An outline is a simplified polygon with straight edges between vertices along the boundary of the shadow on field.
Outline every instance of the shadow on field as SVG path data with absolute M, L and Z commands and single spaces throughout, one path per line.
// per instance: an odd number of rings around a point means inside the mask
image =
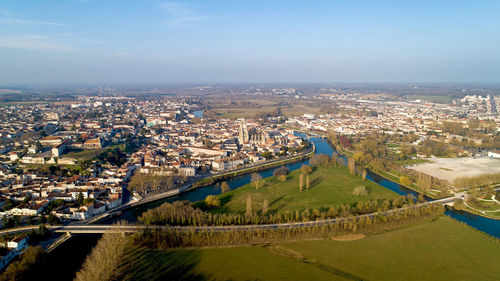
M 235 196 L 232 194 L 230 195 L 225 195 L 220 198 L 220 203 L 222 208 L 225 204 L 226 204 L 231 201 L 231 199 Z
M 286 205 L 285 203 L 280 204 L 282 205 L 277 206 L 278 202 L 282 200 L 285 196 L 286 195 L 281 195 L 269 203 L 269 208 L 267 214 L 276 214 L 279 209 Z
M 195 250 L 157 250 L 139 247 L 131 247 L 125 254 L 123 261 L 117 269 L 113 280 L 201 280 L 208 280 L 211 276 L 204 275 L 196 273 L 193 269 L 200 260 L 199 253 Z
M 314 187 L 320 183 L 328 177 L 325 176 L 321 176 L 314 178 L 310 183 L 310 189 Z
M 282 195 L 276 198 L 271 202 L 270 201 L 269 207 L 272 207 L 273 206 L 282 199 L 283 199 L 285 195 Z

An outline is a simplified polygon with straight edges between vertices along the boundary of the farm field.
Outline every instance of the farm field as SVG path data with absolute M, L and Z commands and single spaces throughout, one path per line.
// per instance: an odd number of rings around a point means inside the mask
M 312 113 L 316 114 L 325 113 L 326 110 L 332 109 L 332 107 L 327 105 L 315 102 L 308 102 L 284 104 L 283 105 L 279 99 L 232 99 L 234 100 L 217 101 L 217 105 L 208 110 L 208 116 L 212 113 L 216 115 L 216 117 L 221 118 L 235 119 L 244 117 L 245 118 L 254 118 L 260 115 L 270 113 L 275 113 L 278 107 L 285 116 L 292 116 L 301 115 L 305 113 Z M 232 102 L 235 104 L 228 104 L 228 102 Z

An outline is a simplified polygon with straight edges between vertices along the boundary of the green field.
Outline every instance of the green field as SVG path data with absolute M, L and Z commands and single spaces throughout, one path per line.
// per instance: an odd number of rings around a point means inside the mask
M 228 100 L 220 101 L 219 106 L 215 106 L 210 109 L 218 118 L 222 118 L 235 119 L 244 117 L 247 118 L 254 118 L 265 113 L 274 113 L 279 106 L 284 116 L 294 116 L 301 115 L 305 113 L 312 113 L 316 114 L 325 113 L 325 109 L 331 109 L 331 106 L 328 101 L 320 103 L 312 101 L 297 103 L 283 104 L 281 99 L 235 99 L 233 100 Z M 228 106 L 228 101 L 234 101 L 238 103 Z M 243 102 L 250 102 L 252 106 L 241 104 Z
M 488 200 L 486 201 L 480 199 L 475 200 L 471 202 L 472 201 L 467 201 L 467 205 L 466 211 L 474 213 L 479 215 L 484 216 L 495 219 L 500 219 L 500 203 L 497 202 L 490 199 L 486 199 Z
M 283 256 L 273 254 L 266 247 L 248 247 L 193 249 L 153 250 L 146 248 L 133 247 L 128 250 L 123 262 L 116 270 L 117 274 L 115 280 L 346 280 L 325 273 L 320 269 L 308 264 L 296 261 Z
M 348 241 L 316 240 L 289 242 L 270 245 L 218 248 L 156 250 L 145 248 L 133 247 L 129 249 L 121 265 L 117 270 L 116 280 L 205 280 L 497 280 L 500 273 L 498 262 L 500 258 L 500 243 L 485 235 L 462 225 L 443 215 L 436 220 L 373 235 L 357 240 Z
M 221 202 L 221 208 L 211 210 L 214 212 L 245 213 L 247 196 L 251 196 L 253 212 L 256 212 L 262 209 L 264 200 L 267 200 L 269 205 L 269 213 L 302 210 L 306 208 L 313 209 L 327 208 L 346 203 L 348 204 L 375 199 L 393 199 L 399 196 L 395 193 L 372 182 L 367 179 L 364 183 L 360 177 L 350 175 L 346 167 L 313 167 L 313 171 L 310 176 L 310 189 L 300 192 L 299 187 L 299 180 L 300 170 L 292 171 L 287 177 L 286 182 L 281 182 L 274 176 L 265 179 L 265 183 L 258 191 L 252 183 L 218 196 Z M 369 193 L 364 196 L 356 196 L 352 193 L 354 188 L 359 185 L 364 185 Z
M 407 95 L 405 97 L 411 100 L 414 100 L 419 99 L 423 101 L 446 104 L 451 104 L 453 100 L 453 97 L 445 95 Z
M 219 118 L 233 119 L 242 118 L 256 118 L 259 114 L 268 113 L 272 113 L 276 111 L 277 106 L 273 105 L 271 106 L 265 106 L 257 108 L 233 108 L 229 109 L 227 108 L 216 109 L 212 109 Z M 286 116 L 294 116 L 301 115 L 305 113 L 310 113 L 317 114 L 324 113 L 318 108 L 310 106 L 304 105 L 294 105 L 292 106 L 281 107 L 282 112 Z
M 82 149 L 78 150 L 73 150 L 68 152 L 61 157 L 74 158 L 84 160 L 88 160 L 96 158 L 97 156 L 101 151 L 102 150 L 96 149 Z
M 77 149 L 71 150 L 61 156 L 63 157 L 80 159 L 81 160 L 92 160 L 96 158 L 99 154 L 106 152 L 111 151 L 116 148 L 120 149 L 121 151 L 125 150 L 125 145 L 123 144 L 114 144 L 107 147 L 99 149 Z
M 363 279 L 372 280 L 497 280 L 500 273 L 498 262 L 500 255 L 500 244 L 485 235 L 469 229 L 459 224 L 447 217 L 443 217 L 434 222 L 418 225 L 368 237 L 360 240 L 347 242 L 318 241 L 289 243 L 284 244 L 308 258 L 315 258 L 319 263 L 353 273 Z

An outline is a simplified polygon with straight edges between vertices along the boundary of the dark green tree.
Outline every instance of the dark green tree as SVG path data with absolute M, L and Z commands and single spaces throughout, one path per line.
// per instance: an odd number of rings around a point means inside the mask
M 84 203 L 84 197 L 82 192 L 79 192 L 78 196 L 76 201 L 79 206 L 82 206 Z

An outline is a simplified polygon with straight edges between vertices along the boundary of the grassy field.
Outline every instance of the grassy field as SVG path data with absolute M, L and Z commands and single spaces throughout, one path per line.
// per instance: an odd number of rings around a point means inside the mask
M 102 151 L 98 149 L 79 149 L 77 150 L 72 150 L 63 155 L 63 157 L 80 159 L 85 160 L 93 159 L 97 157 L 97 155 Z
M 465 203 L 467 203 L 466 211 L 467 211 L 483 216 L 495 219 L 500 219 L 500 204 L 499 202 L 486 197 L 483 197 L 483 199 L 479 199 L 472 201 L 469 200 Z M 498 201 L 498 191 L 497 193 L 497 199 Z
M 407 95 L 405 97 L 411 100 L 414 100 L 419 99 L 423 101 L 433 102 L 436 103 L 451 104 L 453 100 L 453 97 L 444 95 Z
M 196 182 L 191 188 L 197 188 L 203 186 L 215 184 L 214 180 L 223 182 L 223 179 L 227 179 L 236 176 L 250 173 L 253 171 L 257 171 L 269 168 L 286 165 L 288 163 L 292 163 L 298 161 L 298 159 L 304 159 L 314 154 L 314 149 L 305 154 L 301 155 L 294 156 L 290 158 L 275 162 L 259 165 L 255 167 L 246 168 L 235 171 L 230 172 L 226 172 L 221 174 L 202 179 Z
M 77 149 L 71 150 L 61 156 L 63 157 L 74 158 L 82 160 L 91 160 L 96 158 L 101 153 L 110 151 L 116 148 L 123 150 L 126 148 L 123 144 L 114 144 L 107 147 L 99 149 Z
M 123 262 L 116 270 L 117 274 L 115 280 L 346 280 L 325 273 L 319 268 L 305 263 L 297 262 L 286 257 L 274 254 L 264 247 L 248 247 L 193 249 L 154 250 L 140 247 L 129 248 Z
M 264 106 L 257 108 L 233 108 L 229 109 L 225 108 L 217 109 L 211 109 L 216 113 L 219 118 L 235 119 L 244 117 L 245 118 L 253 118 L 257 117 L 257 115 L 265 113 L 271 113 L 276 111 L 277 106 L 274 105 L 270 106 Z M 301 115 L 305 113 L 311 113 L 318 114 L 323 113 L 319 107 L 315 107 L 306 105 L 294 105 L 290 106 L 285 106 L 280 108 L 285 116 L 292 116 Z
M 209 110 L 212 111 L 220 118 L 236 119 L 241 117 L 252 118 L 264 113 L 271 113 L 276 112 L 277 107 L 281 108 L 282 113 L 286 116 L 292 116 L 301 115 L 305 113 L 316 113 L 314 114 L 325 113 L 323 109 L 330 108 L 323 103 L 313 102 L 292 103 L 290 104 L 282 104 L 282 99 L 259 99 L 261 100 L 251 99 L 247 100 L 243 99 L 236 99 L 236 103 L 249 102 L 253 104 L 253 106 L 238 104 L 227 106 L 219 107 L 215 106 Z
M 447 217 L 443 217 L 435 221 L 368 237 L 360 240 L 347 242 L 317 241 L 290 243 L 284 244 L 288 247 L 303 254 L 307 258 L 315 258 L 319 263 L 348 272 L 353 272 L 362 279 L 371 280 L 498 280 L 500 269 L 497 265 L 500 254 L 500 244 L 482 234 L 467 228 L 453 221 Z
M 215 280 L 497 280 L 500 273 L 498 262 L 500 255 L 500 243 L 478 232 L 459 224 L 447 217 L 443 216 L 433 221 L 428 221 L 415 225 L 369 236 L 356 240 L 339 241 L 329 240 L 316 240 L 289 242 L 270 245 L 219 248 L 152 250 L 147 248 L 133 247 L 129 249 L 121 265 L 117 270 L 116 280 Z
M 252 183 L 218 196 L 221 202 L 221 208 L 212 210 L 215 212 L 245 213 L 247 196 L 250 195 L 252 200 L 252 208 L 255 212 L 262 209 L 263 202 L 267 199 L 269 206 L 269 213 L 302 210 L 306 208 L 327 208 L 345 203 L 354 203 L 360 201 L 365 201 L 375 199 L 395 199 L 398 195 L 372 182 L 367 180 L 364 183 L 360 177 L 350 175 L 347 168 L 327 167 L 314 168 L 310 176 L 310 189 L 300 192 L 299 187 L 299 180 L 300 170 L 292 171 L 287 177 L 286 182 L 281 182 L 275 177 L 266 178 L 265 183 L 258 191 Z M 369 193 L 364 196 L 356 196 L 352 193 L 354 188 L 359 185 L 364 185 Z

